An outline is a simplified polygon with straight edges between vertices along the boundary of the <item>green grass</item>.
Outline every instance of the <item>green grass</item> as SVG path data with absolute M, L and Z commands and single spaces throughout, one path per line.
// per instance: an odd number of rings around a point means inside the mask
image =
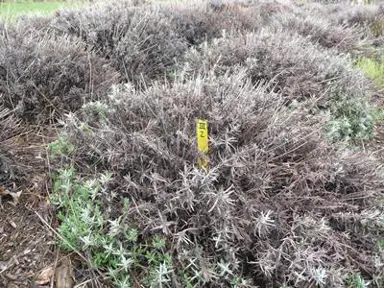
M 384 87 L 384 59 L 379 60 L 381 61 L 376 61 L 373 59 L 367 58 L 365 57 L 358 60 L 357 65 L 364 74 L 369 78 L 373 80 L 378 87 L 378 88 L 383 89 Z
M 357 274 L 355 274 L 351 276 L 347 279 L 347 288 L 364 288 L 368 287 L 368 283 L 363 279 L 361 275 Z
M 356 63 L 357 67 L 369 78 L 373 81 L 379 90 L 384 90 L 384 58 L 378 57 L 378 59 L 374 59 L 365 57 L 359 59 Z M 384 111 L 383 107 L 375 107 L 375 114 L 376 122 L 380 123 L 384 123 Z M 348 287 L 366 287 L 364 283 L 360 281 L 362 277 L 356 277 L 350 280 L 354 283 L 354 286 L 352 284 Z M 377 244 L 384 249 L 384 239 Z
M 83 1 L 72 2 L 58 1 L 42 2 L 24 1 L 14 1 L 12 2 L 0 3 L 0 21 L 11 21 L 17 18 L 18 16 L 34 14 L 48 15 L 61 8 L 66 7 L 75 7 Z

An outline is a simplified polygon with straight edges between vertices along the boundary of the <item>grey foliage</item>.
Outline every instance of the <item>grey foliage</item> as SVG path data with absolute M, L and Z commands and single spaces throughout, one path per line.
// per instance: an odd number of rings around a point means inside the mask
M 110 66 L 106 60 L 101 58 L 88 50 L 82 42 L 75 38 L 67 36 L 59 37 L 48 35 L 40 37 L 28 29 L 20 28 L 13 36 L 6 33 L 1 36 L 0 45 L 0 103 L 7 108 L 13 110 L 15 114 L 27 121 L 47 122 L 51 117 L 55 119 L 64 112 L 76 110 L 87 100 L 96 99 L 102 94 L 106 93 L 110 86 L 118 81 L 119 75 Z
M 248 75 L 254 83 L 266 81 L 270 83 L 272 90 L 285 96 L 288 104 L 305 101 L 311 99 L 312 106 L 314 102 L 317 109 L 329 111 L 333 125 L 331 129 L 332 138 L 337 140 L 344 139 L 364 139 L 371 135 L 374 123 L 368 103 L 370 95 L 370 84 L 361 73 L 352 67 L 348 59 L 320 47 L 295 33 L 288 33 L 284 30 L 263 29 L 258 32 L 243 36 L 231 35 L 225 38 L 217 39 L 187 53 L 185 58 L 187 63 L 184 71 L 192 75 L 198 71 L 213 71 L 218 75 L 236 70 L 236 67 L 245 67 Z
M 287 283 L 297 286 L 315 282 L 321 287 L 339 286 L 343 281 L 343 277 L 363 266 L 370 275 L 378 274 L 373 257 L 381 254 L 374 244 L 384 233 L 383 225 L 365 225 L 363 229 L 356 229 L 362 222 L 377 221 L 383 212 L 375 212 L 378 196 L 383 187 L 383 175 L 374 159 L 366 154 L 349 151 L 337 145 L 329 145 L 322 132 L 324 117 L 308 117 L 308 111 L 300 109 L 293 111 L 286 107 L 282 96 L 268 91 L 266 85 L 252 86 L 244 71 L 217 76 L 201 75 L 192 80 L 180 79 L 172 84 L 156 84 L 142 93 L 129 85 L 115 87 L 105 104 L 90 103 L 75 115 L 71 115 L 66 122 L 68 141 L 77 148 L 72 157 L 79 173 L 92 173 L 89 163 L 97 163 L 98 170 L 112 172 L 115 180 L 110 188 L 117 197 L 129 197 L 136 206 L 130 216 L 144 239 L 158 233 L 165 235 L 173 244 L 170 251 L 180 270 L 190 265 L 189 259 L 204 259 L 209 263 L 217 263 L 223 259 L 235 265 L 234 271 L 241 274 L 252 285 Z M 195 118 L 203 118 L 209 120 L 210 148 L 210 171 L 206 173 L 196 168 L 197 156 L 195 149 Z M 219 278 L 207 276 L 203 282 L 208 285 L 224 285 Z M 210 268 L 198 266 L 200 272 L 210 275 Z M 364 248 L 355 242 L 354 238 L 366 240 Z M 114 210 L 106 203 L 103 209 Z M 90 111 L 97 113 L 90 118 Z

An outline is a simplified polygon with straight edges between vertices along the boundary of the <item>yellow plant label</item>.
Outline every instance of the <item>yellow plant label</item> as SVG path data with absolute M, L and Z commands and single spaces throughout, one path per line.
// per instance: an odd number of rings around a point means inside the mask
M 208 138 L 208 123 L 206 120 L 202 120 L 198 119 L 196 128 L 197 136 L 198 159 L 198 164 L 199 168 L 201 168 L 207 171 L 208 171 L 209 167 L 209 156 L 208 151 L 209 153 Z

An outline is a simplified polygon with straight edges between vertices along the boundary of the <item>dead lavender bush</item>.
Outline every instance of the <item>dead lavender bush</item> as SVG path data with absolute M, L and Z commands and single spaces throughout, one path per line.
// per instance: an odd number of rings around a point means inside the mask
M 371 135 L 374 123 L 372 116 L 372 112 L 368 103 L 370 87 L 368 82 L 360 72 L 352 68 L 347 59 L 325 50 L 296 34 L 291 34 L 283 30 L 262 29 L 258 32 L 242 36 L 229 35 L 228 37 L 214 40 L 211 44 L 204 44 L 197 49 L 192 49 L 186 56 L 186 72 L 193 75 L 197 71 L 207 71 L 212 70 L 219 75 L 235 69 L 239 66 L 246 67 L 247 74 L 255 84 L 261 81 L 269 81 L 272 90 L 284 95 L 290 105 L 308 99 L 316 99 L 316 107 L 321 110 L 329 111 L 331 116 L 330 128 L 331 138 L 336 140 L 345 139 L 365 139 Z
M 359 5 L 355 5 L 351 3 L 344 2 L 342 3 L 331 5 L 316 5 L 308 4 L 307 7 L 312 15 L 317 15 L 325 18 L 332 23 L 344 27 L 351 27 L 356 31 L 360 31 L 361 36 L 370 39 L 368 38 L 382 37 L 384 32 L 384 28 L 383 24 L 384 20 L 384 6 L 381 4 Z
M 127 80 L 142 88 L 154 81 L 174 76 L 176 68 L 180 63 L 188 47 L 195 47 L 203 42 L 222 37 L 226 33 L 234 32 L 245 33 L 259 30 L 263 27 L 268 26 L 274 29 L 287 31 L 307 37 L 313 42 L 318 43 L 327 48 L 334 48 L 340 52 L 349 52 L 357 46 L 361 35 L 355 29 L 343 27 L 318 16 L 306 9 L 298 7 L 294 3 L 286 4 L 274 1 L 265 0 L 256 2 L 236 1 L 209 2 L 195 1 L 188 3 L 139 4 L 132 1 L 124 1 L 99 4 L 79 11 L 67 10 L 60 10 L 50 24 L 55 33 L 61 33 L 81 38 L 88 46 L 110 62 Z
M 175 71 L 175 66 L 182 57 L 188 47 L 199 44 L 205 40 L 221 37 L 223 30 L 237 29 L 242 30 L 253 30 L 261 25 L 259 6 L 251 6 L 236 1 L 214 5 L 199 1 L 191 3 L 139 5 L 131 1 L 121 1 L 104 4 L 100 4 L 80 11 L 65 10 L 59 11 L 50 24 L 56 32 L 78 36 L 95 51 L 110 61 L 113 66 L 124 76 L 126 80 L 144 86 L 153 80 L 166 78 Z
M 384 11 L 383 6 L 379 4 L 369 5 L 354 5 L 350 3 L 343 3 L 339 5 L 335 5 L 325 6 L 324 13 L 328 13 L 328 17 L 333 21 L 343 25 L 347 25 L 352 27 L 357 25 L 362 26 L 372 24 L 376 21 L 384 16 Z
M 100 191 L 91 194 L 93 203 L 100 205 L 90 210 L 87 219 L 100 219 L 101 215 L 110 221 L 96 228 L 105 235 L 113 235 L 113 240 L 99 241 L 86 230 L 83 238 L 75 237 L 69 228 L 62 229 L 76 248 L 87 252 L 92 261 L 108 254 L 108 262 L 100 267 L 108 270 L 114 283 L 124 281 L 152 286 L 159 281 L 166 287 L 204 286 L 223 287 L 234 285 L 238 287 L 277 287 L 284 284 L 299 287 L 314 285 L 321 287 L 341 287 L 347 276 L 360 271 L 368 278 L 380 281 L 378 263 L 383 260 L 376 242 L 383 234 L 382 210 L 377 199 L 383 192 L 383 175 L 375 160 L 367 155 L 346 150 L 337 145 L 329 145 L 322 133 L 324 117 L 310 117 L 305 108 L 292 110 L 284 105 L 284 97 L 268 90 L 266 85 L 253 85 L 244 71 L 230 74 L 198 76 L 194 80 L 180 79 L 173 84 L 156 84 L 142 93 L 129 84 L 115 87 L 106 102 L 87 103 L 76 115 L 70 115 L 64 129 L 67 142 L 74 147 L 69 157 L 78 173 L 77 180 L 92 184 L 86 179 L 98 179 L 110 175 Z M 196 167 L 197 158 L 195 136 L 196 118 L 208 119 L 209 123 L 210 147 L 210 170 L 205 172 Z M 147 239 L 161 239 L 155 237 L 161 237 L 166 257 L 164 264 L 158 264 L 133 247 L 146 247 Z M 57 185 L 60 199 L 72 195 L 65 182 L 72 173 L 64 172 Z M 130 209 L 123 209 L 123 199 L 129 199 Z M 70 210 L 62 210 L 63 222 Z M 86 221 L 75 217 L 72 223 Z M 118 267 L 131 267 L 128 271 Z
M 86 100 L 97 99 L 101 94 L 105 94 L 111 85 L 118 82 L 118 73 L 111 68 L 107 61 L 87 50 L 86 46 L 77 39 L 72 37 L 57 37 L 48 35 L 41 37 L 29 29 L 20 27 L 13 34 L 2 33 L 0 43 L 0 103 L 26 121 L 48 122 L 51 117 L 55 118 L 67 111 L 73 111 L 82 106 Z
M 20 124 L 18 120 L 13 117 L 12 112 L 2 107 L 0 110 L 0 188 L 9 186 L 11 182 L 19 180 L 22 175 L 21 169 L 18 166 L 14 158 L 13 152 L 11 148 L 14 144 L 14 139 L 21 131 Z
M 79 36 L 92 50 L 107 59 L 124 77 L 126 81 L 130 81 L 143 86 L 151 80 L 166 77 L 168 73 L 172 72 L 176 59 L 180 58 L 188 46 L 186 41 L 177 34 L 168 16 L 157 6 L 135 6 L 131 1 L 123 1 L 119 3 L 102 4 L 85 10 L 78 11 L 66 10 L 60 11 L 52 21 L 51 26 L 61 33 Z
M 314 43 L 316 43 L 326 48 L 333 49 L 343 53 L 350 52 L 359 47 L 363 37 L 362 33 L 360 30 L 342 26 L 343 25 L 336 25 L 323 15 L 314 13 L 310 13 L 306 10 L 299 10 L 298 13 L 278 13 L 273 19 L 274 23 L 270 26 L 283 27 L 287 30 L 308 38 Z
M 259 29 L 265 24 L 266 20 L 273 11 L 268 11 L 277 5 L 269 1 L 260 1 L 257 3 L 242 1 L 211 1 L 207 3 L 200 1 L 192 1 L 189 3 L 175 3 L 165 6 L 163 10 L 168 11 L 170 18 L 179 34 L 187 39 L 189 46 L 194 46 L 213 39 L 222 37 L 223 32 L 238 31 L 254 31 Z

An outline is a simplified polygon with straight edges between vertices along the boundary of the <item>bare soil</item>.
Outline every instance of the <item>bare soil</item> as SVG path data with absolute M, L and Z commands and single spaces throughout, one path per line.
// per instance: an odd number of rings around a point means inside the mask
M 48 203 L 47 198 L 48 183 L 45 171 L 45 143 L 49 140 L 41 131 L 32 130 L 8 139 L 9 152 L 21 168 L 23 175 L 12 183 L 4 183 L 5 186 L 0 186 L 0 217 L 1 221 L 0 228 L 0 287 L 46 287 L 35 284 L 35 280 L 40 270 L 48 266 L 53 265 L 57 257 L 53 232 L 48 227 L 43 225 L 40 218 L 45 219 L 51 226 L 54 218 L 54 212 Z
M 57 256 L 53 234 L 48 228 L 43 226 L 37 214 L 41 215 L 41 217 L 50 218 L 48 207 L 45 200 L 38 195 L 25 195 L 21 201 L 15 205 L 10 201 L 3 202 L 0 212 L 0 218 L 3 222 L 0 226 L 0 287 L 51 287 L 36 285 L 35 280 L 40 270 L 46 267 L 53 265 L 57 262 Z

